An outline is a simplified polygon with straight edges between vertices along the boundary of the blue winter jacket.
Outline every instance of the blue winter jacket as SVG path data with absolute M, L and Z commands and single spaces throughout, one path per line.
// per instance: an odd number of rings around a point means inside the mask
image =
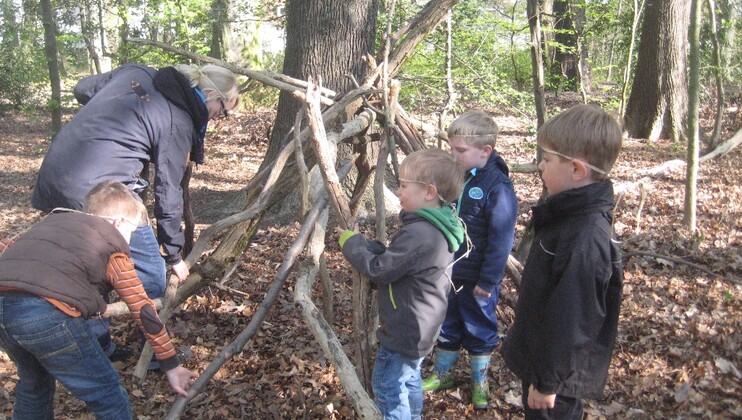
M 501 283 L 508 257 L 512 249 L 514 238 L 514 231 L 518 210 L 518 204 L 507 166 L 501 156 L 493 152 L 485 166 L 471 171 L 467 176 L 467 180 L 457 204 L 458 213 L 466 225 L 467 232 L 473 244 L 473 248 L 468 257 L 457 261 L 453 268 L 453 280 L 457 287 L 463 284 L 477 285 L 490 293 L 496 293 Z M 455 255 L 456 260 L 466 252 L 466 247 L 462 246 Z

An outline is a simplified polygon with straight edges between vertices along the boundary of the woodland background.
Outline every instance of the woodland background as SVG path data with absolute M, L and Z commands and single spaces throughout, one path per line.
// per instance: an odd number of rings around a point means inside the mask
M 733 418 L 742 416 L 741 289 L 742 265 L 741 152 L 735 148 L 697 166 L 684 164 L 738 137 L 742 121 L 740 83 L 739 2 L 666 0 L 430 1 L 283 2 L 191 1 L 1 1 L 0 27 L 0 236 L 18 234 L 42 216 L 28 203 L 35 176 L 53 132 L 77 110 L 70 88 L 80 77 L 133 61 L 160 67 L 194 58 L 136 41 L 140 37 L 229 62 L 273 78 L 277 72 L 299 79 L 322 77 L 323 85 L 340 93 L 353 89 L 349 73 L 361 81 L 371 70 L 362 60 L 363 52 L 376 57 L 375 63 L 390 63 L 367 97 L 381 122 L 355 138 L 367 138 L 370 154 L 377 153 L 393 106 L 387 97 L 392 79 L 400 82 L 398 101 L 407 121 L 422 121 L 416 131 L 421 145 L 437 147 L 436 131 L 465 109 L 477 107 L 492 113 L 501 128 L 497 149 L 516 170 L 513 179 L 521 206 L 516 239 L 523 244 L 530 208 L 541 198 L 541 181 L 529 169 L 536 160 L 535 133 L 542 120 L 576 103 L 592 102 L 625 117 L 627 131 L 622 154 L 613 174 L 617 195 L 615 230 L 622 243 L 626 276 L 618 342 L 605 398 L 588 404 L 590 418 Z M 296 277 L 290 276 L 254 337 L 219 369 L 203 392 L 190 401 L 184 415 L 193 418 L 352 418 L 357 416 L 335 368 L 291 300 Z M 177 343 L 193 350 L 187 366 L 201 372 L 256 314 L 300 225 L 291 205 L 277 204 L 258 220 L 234 263 L 208 272 L 207 284 L 177 310 L 170 324 Z M 241 108 L 228 119 L 212 122 L 207 137 L 207 164 L 195 168 L 190 187 L 196 234 L 239 209 L 235 205 L 249 200 L 249 183 L 262 168 L 271 167 L 293 124 L 301 102 L 253 77 L 244 80 Z M 425 396 L 425 418 L 519 418 L 519 384 L 495 353 L 490 373 L 493 381 L 490 411 L 474 413 L 468 405 L 469 384 L 463 379 L 455 390 Z M 351 274 L 331 236 L 324 253 L 333 288 L 334 331 L 348 354 L 355 352 Z M 134 362 L 117 364 L 138 418 L 164 418 L 175 400 L 162 377 L 149 374 L 143 382 L 132 375 Z M 10 416 L 16 378 L 13 364 L 0 352 L 0 417 Z M 59 418 L 86 418 L 85 407 L 59 387 L 56 413 Z M 503 281 L 503 301 L 498 310 L 504 329 L 512 323 L 512 305 L 518 294 L 509 276 Z M 372 205 L 360 207 L 362 230 L 369 236 L 381 236 Z M 134 344 L 134 325 L 124 317 L 114 321 L 117 339 Z M 426 29 L 404 58 L 395 62 L 395 46 L 402 46 L 421 27 Z M 206 267 L 214 248 L 230 233 L 218 236 L 198 267 Z M 442 9 L 429 23 L 416 17 L 435 6 Z M 317 285 L 313 293 L 320 303 L 326 297 Z M 390 215 L 388 230 L 393 233 L 396 220 Z M 393 154 L 401 160 L 406 152 L 402 147 Z M 392 172 L 385 179 L 393 188 Z

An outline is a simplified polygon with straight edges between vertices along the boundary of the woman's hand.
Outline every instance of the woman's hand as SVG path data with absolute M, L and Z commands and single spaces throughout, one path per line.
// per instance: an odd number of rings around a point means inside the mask
M 193 379 L 197 378 L 199 375 L 182 366 L 179 366 L 175 368 L 167 371 L 166 374 L 168 380 L 173 390 L 178 394 L 187 397 L 188 395 L 187 391 L 191 384 Z
M 185 281 L 190 274 L 189 269 L 185 261 L 182 260 L 177 263 L 171 267 L 173 272 L 178 278 L 181 284 Z

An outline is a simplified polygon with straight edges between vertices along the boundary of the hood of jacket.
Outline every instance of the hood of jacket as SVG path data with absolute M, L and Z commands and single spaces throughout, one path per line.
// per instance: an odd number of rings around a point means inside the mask
M 426 219 L 438 229 L 444 236 L 448 243 L 450 252 L 456 252 L 464 241 L 465 235 L 461 220 L 455 215 L 451 207 L 447 206 L 439 208 L 422 208 L 415 211 L 416 214 Z
M 198 133 L 197 139 L 192 146 L 190 156 L 190 160 L 201 165 L 204 161 L 204 141 L 207 123 L 208 123 L 208 110 L 203 99 L 197 93 L 196 88 L 191 88 L 189 80 L 173 67 L 166 67 L 156 72 L 153 80 L 154 86 L 167 100 L 177 107 L 183 109 L 189 114 Z

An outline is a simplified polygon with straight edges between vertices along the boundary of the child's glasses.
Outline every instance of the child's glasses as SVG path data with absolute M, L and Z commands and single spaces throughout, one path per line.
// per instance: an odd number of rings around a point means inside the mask
M 426 182 L 411 180 L 400 178 L 399 177 L 399 181 L 402 183 L 411 183 L 416 184 L 423 185 L 427 187 L 428 185 L 432 186 L 436 189 L 436 193 L 437 197 L 441 202 L 442 203 L 447 205 L 448 201 L 438 193 L 437 187 L 433 184 L 426 183 Z
M 607 175 L 607 172 L 587 162 L 582 159 L 575 158 L 555 151 L 547 148 L 541 147 L 544 152 L 556 155 L 568 160 L 576 160 L 582 163 L 587 167 L 596 172 L 603 175 Z

